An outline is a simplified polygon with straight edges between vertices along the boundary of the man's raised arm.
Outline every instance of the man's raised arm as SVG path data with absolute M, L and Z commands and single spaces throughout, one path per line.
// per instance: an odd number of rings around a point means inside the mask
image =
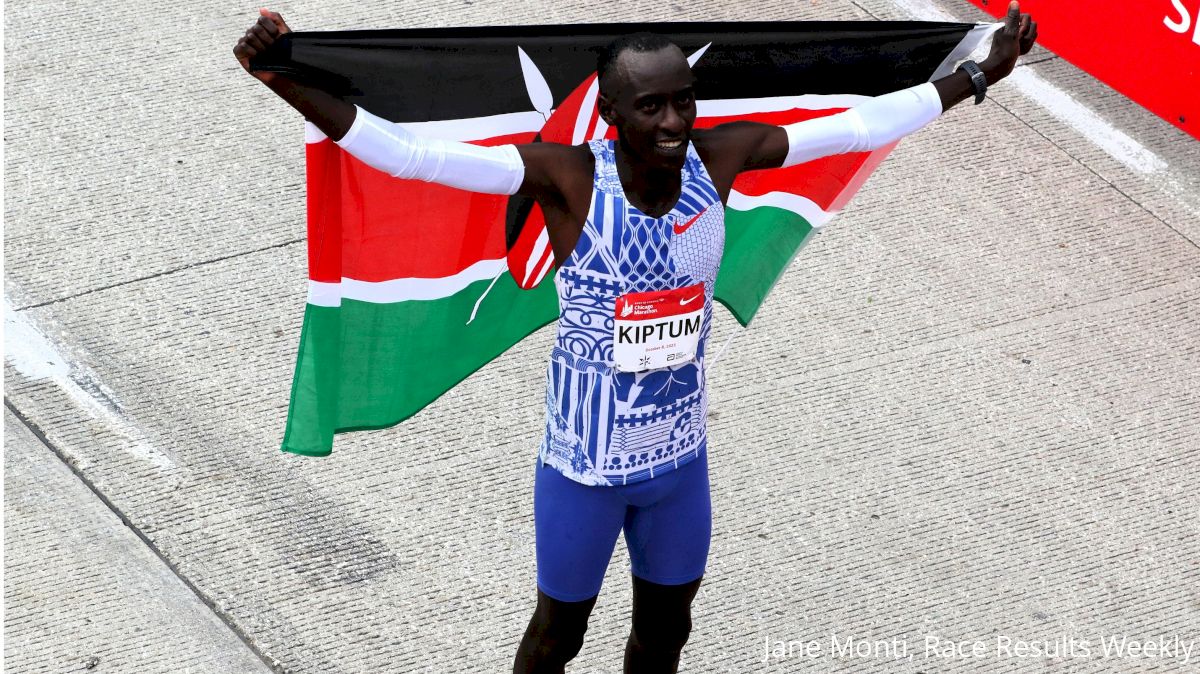
M 874 150 L 896 141 L 926 126 L 944 111 L 975 93 L 970 77 L 964 70 L 957 70 L 949 76 L 869 99 L 850 109 L 840 113 L 783 126 L 740 123 L 725 125 L 716 140 L 720 143 L 744 148 L 740 171 L 794 165 L 829 155 Z M 990 54 L 980 66 L 989 86 L 1010 74 L 1019 55 L 1027 53 L 1036 39 L 1037 28 L 1030 15 L 1020 13 L 1017 0 L 1012 0 L 1002 29 L 994 34 Z
M 250 70 L 249 59 L 266 49 L 281 35 L 291 31 L 279 14 L 261 8 L 259 19 L 236 44 L 234 54 L 245 69 L 270 88 L 343 149 L 364 163 L 393 177 L 428 181 L 475 192 L 510 195 L 520 193 L 537 197 L 554 188 L 549 169 L 554 163 L 554 148 L 519 149 L 514 144 L 489 147 L 422 137 L 324 91 L 279 74 Z

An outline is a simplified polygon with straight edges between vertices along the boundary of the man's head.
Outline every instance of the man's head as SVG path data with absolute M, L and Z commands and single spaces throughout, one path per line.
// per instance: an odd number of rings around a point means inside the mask
M 625 150 L 652 166 L 667 168 L 677 168 L 682 165 L 696 114 L 694 90 L 694 76 L 683 52 L 663 36 L 647 33 L 638 33 L 619 38 L 608 45 L 600 55 L 597 66 L 599 81 L 599 111 L 606 123 L 616 128 Z

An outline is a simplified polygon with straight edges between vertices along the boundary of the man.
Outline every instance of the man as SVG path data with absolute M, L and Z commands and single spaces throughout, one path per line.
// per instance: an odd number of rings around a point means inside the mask
M 724 242 L 724 205 L 739 172 L 797 164 L 831 154 L 875 149 L 916 131 L 970 94 L 981 100 L 987 86 L 1005 77 L 1036 40 L 1037 25 L 1013 1 L 987 59 L 941 79 L 874 98 L 845 112 L 782 127 L 743 121 L 697 130 L 692 72 L 682 51 L 663 37 L 643 33 L 617 39 L 605 49 L 598 60 L 600 114 L 619 139 L 568 146 L 550 143 L 486 147 L 420 138 L 330 94 L 279 74 L 251 72 L 344 149 L 370 166 L 399 178 L 422 179 L 477 192 L 530 195 L 543 209 L 555 262 L 561 319 L 547 377 L 547 421 L 535 479 L 538 603 L 515 658 L 514 672 L 560 672 L 578 652 L 617 536 L 623 529 L 630 552 L 634 594 L 633 624 L 625 652 L 625 672 L 674 672 L 691 629 L 690 606 L 704 574 L 711 529 L 705 424 L 707 404 L 704 363 L 715 281 Z M 278 14 L 265 10 L 233 49 L 242 67 L 289 28 Z

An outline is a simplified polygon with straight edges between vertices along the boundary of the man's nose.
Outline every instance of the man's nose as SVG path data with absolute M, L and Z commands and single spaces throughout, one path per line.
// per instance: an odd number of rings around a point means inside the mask
M 675 108 L 675 106 L 667 105 L 659 127 L 663 132 L 675 135 L 679 135 L 683 133 L 685 125 L 685 121 Z

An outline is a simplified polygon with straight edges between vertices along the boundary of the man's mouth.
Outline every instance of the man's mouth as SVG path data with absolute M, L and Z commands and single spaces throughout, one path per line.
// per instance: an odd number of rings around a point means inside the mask
M 684 139 L 676 139 L 672 140 L 656 141 L 656 147 L 661 150 L 668 151 L 678 150 L 684 143 Z

